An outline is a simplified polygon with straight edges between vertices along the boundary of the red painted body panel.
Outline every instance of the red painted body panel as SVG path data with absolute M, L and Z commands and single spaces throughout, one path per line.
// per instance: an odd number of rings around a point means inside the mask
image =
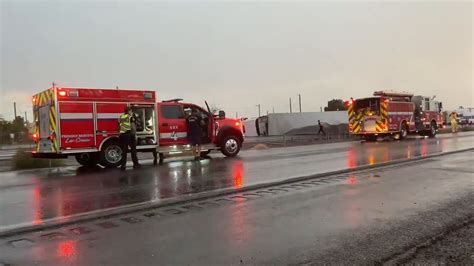
M 61 133 L 60 136 L 60 145 L 61 149 L 89 148 L 95 146 L 94 133 L 93 107 L 92 103 L 75 103 L 59 102 L 59 117 Z
M 119 116 L 123 113 L 127 103 L 96 103 L 97 119 L 97 136 L 96 134 L 97 141 L 97 148 L 100 148 L 101 143 L 106 139 L 112 136 L 119 136 L 119 127 L 118 120 Z
M 415 105 L 411 102 L 392 102 L 394 101 L 388 103 L 389 132 L 396 132 L 400 131 L 400 127 L 403 121 L 407 122 L 410 131 L 415 130 L 414 117 L 413 118 Z

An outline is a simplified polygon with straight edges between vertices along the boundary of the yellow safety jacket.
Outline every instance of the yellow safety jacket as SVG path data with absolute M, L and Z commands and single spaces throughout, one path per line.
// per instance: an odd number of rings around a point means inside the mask
M 123 113 L 125 114 L 121 114 L 119 118 L 119 123 L 120 133 L 126 133 L 127 131 L 131 131 L 132 127 L 131 122 L 131 116 L 127 113 Z

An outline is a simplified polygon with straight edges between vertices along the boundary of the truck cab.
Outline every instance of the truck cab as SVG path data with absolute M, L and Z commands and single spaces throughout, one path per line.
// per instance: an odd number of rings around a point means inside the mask
M 159 142 L 158 152 L 163 153 L 177 153 L 182 151 L 191 150 L 190 142 L 187 137 L 188 128 L 187 127 L 187 116 L 189 113 L 196 112 L 204 122 L 202 126 L 202 151 L 206 154 L 213 150 L 219 149 L 225 155 L 231 157 L 236 156 L 240 150 L 244 137 L 244 128 L 240 119 L 225 118 L 225 112 L 221 111 L 216 115 L 205 109 L 194 104 L 181 102 L 181 99 L 165 101 L 157 103 Z

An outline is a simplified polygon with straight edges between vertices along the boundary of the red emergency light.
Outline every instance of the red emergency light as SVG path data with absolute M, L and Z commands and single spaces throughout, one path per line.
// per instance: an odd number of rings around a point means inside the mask
M 36 142 L 38 139 L 38 134 L 37 133 L 33 133 L 32 136 L 33 140 Z
M 66 96 L 66 91 L 60 91 L 58 92 L 59 96 Z

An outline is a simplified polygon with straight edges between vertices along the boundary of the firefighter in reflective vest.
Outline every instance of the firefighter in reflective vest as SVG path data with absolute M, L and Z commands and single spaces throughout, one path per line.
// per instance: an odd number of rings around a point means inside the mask
M 120 133 L 119 140 L 122 148 L 123 154 L 121 161 L 121 169 L 125 170 L 126 166 L 128 149 L 130 146 L 131 155 L 134 167 L 135 169 L 140 167 L 137 156 L 136 147 L 136 123 L 134 115 L 132 111 L 132 108 L 127 106 L 124 113 L 120 115 L 119 119 L 119 123 Z
M 456 112 L 452 112 L 450 115 L 450 119 L 452 131 L 452 133 L 457 133 L 458 131 L 458 123 L 457 118 L 458 120 L 457 114 Z

